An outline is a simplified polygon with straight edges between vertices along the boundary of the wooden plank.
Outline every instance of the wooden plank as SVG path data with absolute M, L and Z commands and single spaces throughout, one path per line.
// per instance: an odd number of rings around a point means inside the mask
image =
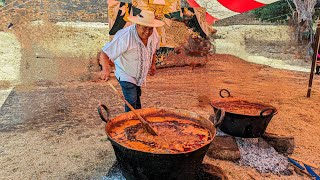
M 309 82 L 307 93 L 307 97 L 310 97 L 311 96 L 311 92 L 313 80 L 315 67 L 317 58 L 317 54 L 319 49 L 319 45 L 320 41 L 319 43 L 320 33 L 320 22 L 318 17 L 317 23 L 317 27 L 315 36 L 315 40 L 313 50 L 314 51 L 313 55 L 311 68 Z

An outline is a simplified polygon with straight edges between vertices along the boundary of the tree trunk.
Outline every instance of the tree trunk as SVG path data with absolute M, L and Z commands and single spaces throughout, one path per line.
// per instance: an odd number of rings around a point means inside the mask
M 296 26 L 295 27 L 295 31 L 296 39 L 299 44 L 302 44 L 304 39 L 308 40 L 307 41 L 307 48 L 306 61 L 312 57 L 313 52 L 312 48 L 312 44 L 314 40 L 314 33 L 312 27 L 313 22 L 312 17 L 315 11 L 314 8 L 317 2 L 317 0 L 293 0 L 294 3 L 296 7 L 296 14 L 293 15 Z

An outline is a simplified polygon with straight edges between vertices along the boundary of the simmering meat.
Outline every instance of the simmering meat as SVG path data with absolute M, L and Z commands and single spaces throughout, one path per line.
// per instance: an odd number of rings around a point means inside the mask
M 245 115 L 258 116 L 260 115 L 261 111 L 269 107 L 267 106 L 262 104 L 256 103 L 252 103 L 247 101 L 241 100 L 235 100 L 231 101 L 223 100 L 221 101 L 217 101 L 212 103 L 212 105 L 218 108 L 223 108 L 226 112 L 230 112 L 232 113 Z
M 110 134 L 111 138 L 125 147 L 141 151 L 155 153 L 167 154 L 186 152 L 192 151 L 201 147 L 207 144 L 211 140 L 212 136 L 210 131 L 193 121 L 184 119 L 180 119 L 176 117 L 147 117 L 146 120 L 150 122 L 151 127 L 157 132 L 158 136 L 153 136 L 145 132 L 139 120 L 124 120 L 117 123 L 112 129 Z

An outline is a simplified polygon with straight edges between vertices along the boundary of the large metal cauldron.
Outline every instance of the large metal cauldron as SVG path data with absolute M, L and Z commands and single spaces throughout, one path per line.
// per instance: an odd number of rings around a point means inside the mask
M 247 138 L 252 138 L 261 137 L 264 133 L 268 125 L 272 118 L 277 112 L 276 108 L 270 105 L 257 102 L 249 102 L 249 101 L 231 97 L 230 93 L 227 89 L 223 89 L 219 92 L 222 99 L 215 100 L 210 103 L 213 108 L 215 112 L 224 108 L 225 112 L 225 116 L 222 121 L 219 125 L 219 129 L 228 134 L 233 136 Z M 224 107 L 235 105 L 237 105 L 237 102 L 242 102 L 246 106 L 258 107 L 262 110 L 257 115 L 247 114 L 242 114 L 229 111 Z M 225 91 L 228 95 L 226 96 L 222 95 Z M 223 104 L 221 106 L 218 104 Z M 241 105 L 238 106 L 241 108 Z
M 212 135 L 212 139 L 203 146 L 198 149 L 189 152 L 173 154 L 158 154 L 131 149 L 120 144 L 113 139 L 110 134 L 112 129 L 118 121 L 136 119 L 135 115 L 132 112 L 124 113 L 110 120 L 109 118 L 102 114 L 102 108 L 108 112 L 106 105 L 99 105 L 98 111 L 103 121 L 107 122 L 105 129 L 107 135 L 114 149 L 116 157 L 124 176 L 129 180 L 192 180 L 196 179 L 196 176 L 201 167 L 201 164 L 206 153 L 216 133 L 216 129 L 212 122 L 192 112 L 181 110 L 171 110 L 148 108 L 137 110 L 138 113 L 144 117 L 153 116 L 172 116 L 181 117 L 196 122 L 210 131 Z

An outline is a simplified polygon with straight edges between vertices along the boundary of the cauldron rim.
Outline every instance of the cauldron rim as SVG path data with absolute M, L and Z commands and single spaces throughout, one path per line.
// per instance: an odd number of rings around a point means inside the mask
M 136 116 L 133 114 L 135 113 L 131 112 L 123 113 L 110 120 L 109 121 L 105 126 L 105 131 L 108 137 L 112 144 L 125 148 L 129 150 L 143 153 L 153 155 L 183 155 L 194 152 L 211 144 L 214 139 L 216 135 L 216 129 L 211 121 L 193 112 L 185 110 L 180 109 L 160 108 L 145 108 L 136 110 L 139 114 L 142 111 L 146 111 L 149 113 L 147 114 L 143 114 L 143 116 L 147 116 L 152 114 L 161 113 L 170 113 L 183 117 L 190 115 L 189 119 L 200 121 L 198 122 L 203 122 L 212 127 L 205 127 L 205 128 L 209 130 L 211 134 L 212 135 L 211 140 L 207 141 L 207 143 L 198 148 L 191 151 L 186 152 L 172 153 L 158 153 L 140 150 L 131 148 L 121 144 L 116 141 L 110 136 L 109 131 L 109 126 L 111 126 L 113 120 L 114 121 L 119 121 L 125 119 L 125 115 L 127 115 L 127 120 L 129 120 Z M 199 124 L 204 127 L 204 124 Z

